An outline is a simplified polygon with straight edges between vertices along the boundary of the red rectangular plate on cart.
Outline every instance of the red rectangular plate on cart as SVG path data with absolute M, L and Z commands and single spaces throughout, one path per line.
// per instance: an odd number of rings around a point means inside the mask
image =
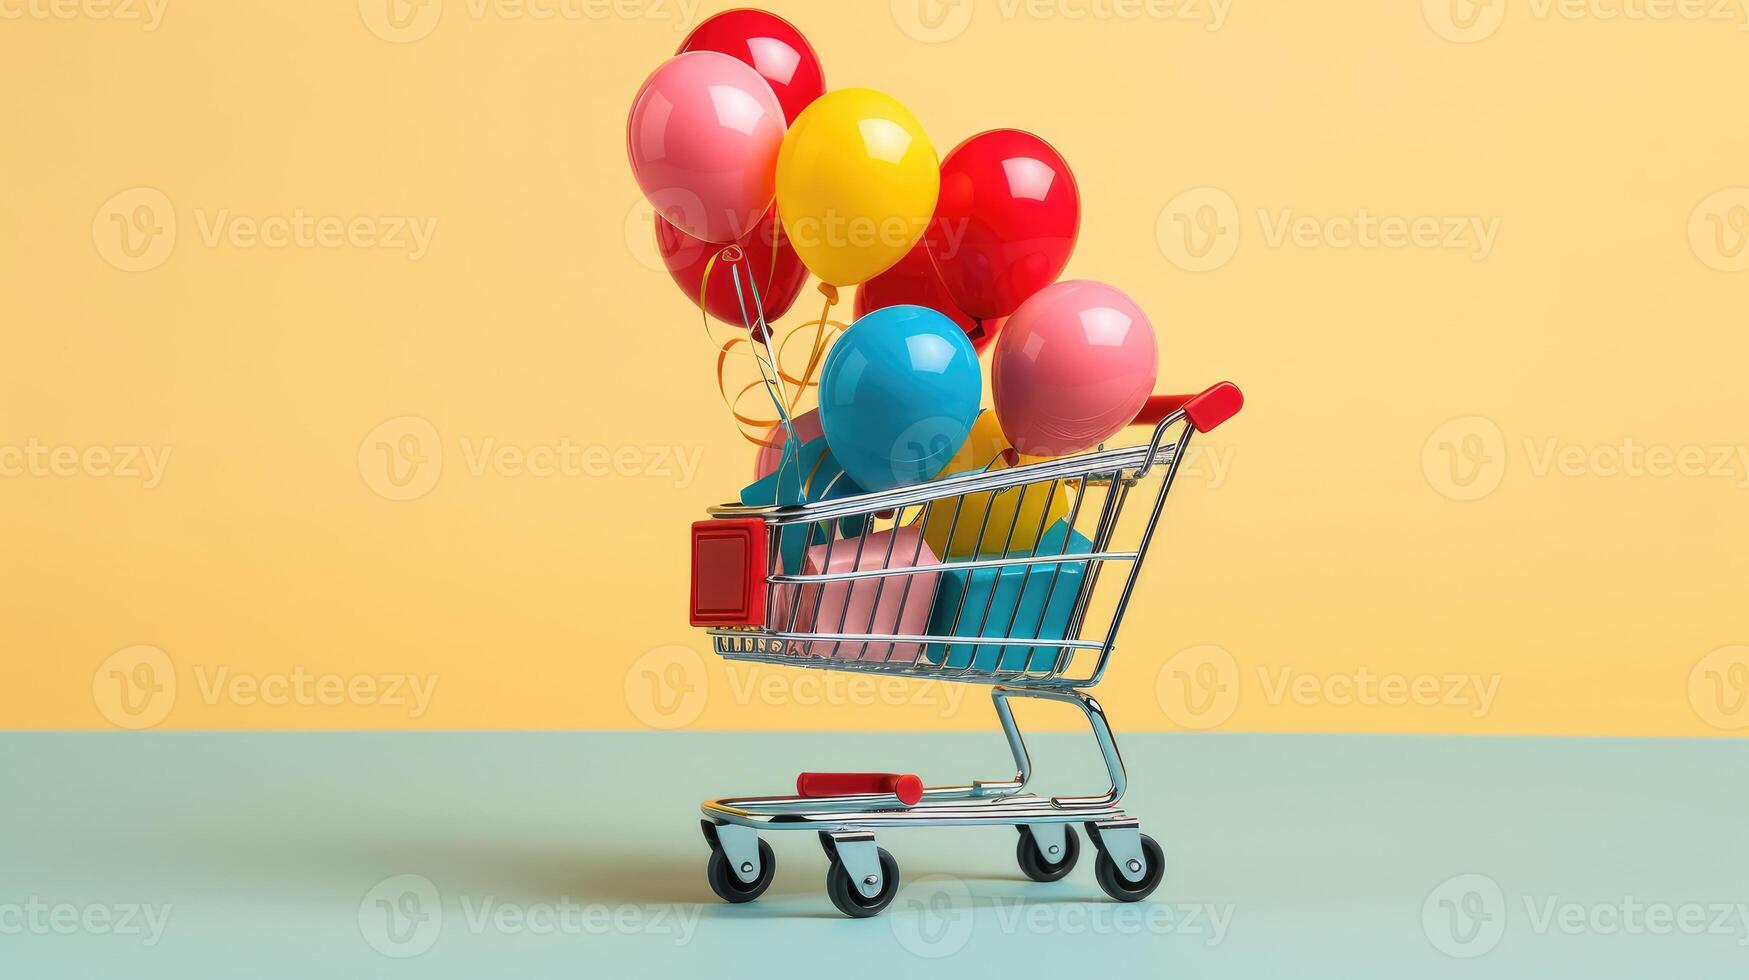
M 691 559 L 690 621 L 693 626 L 764 626 L 766 599 L 765 565 L 767 558 L 767 529 L 761 518 L 699 521 L 692 524 Z

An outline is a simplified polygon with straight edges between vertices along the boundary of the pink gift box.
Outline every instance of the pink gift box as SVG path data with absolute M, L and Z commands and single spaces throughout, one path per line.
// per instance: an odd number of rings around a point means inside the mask
M 931 571 L 801 586 L 799 610 L 792 630 L 790 604 L 798 589 L 793 584 L 776 587 L 775 616 L 770 627 L 780 631 L 855 634 L 925 635 L 940 572 Z M 823 570 L 829 547 L 823 543 L 807 550 L 804 575 L 929 566 L 940 564 L 914 523 L 898 529 L 870 533 L 858 549 L 858 538 L 852 537 L 832 543 L 830 567 Z M 922 643 L 823 641 L 792 641 L 790 653 L 808 656 L 914 664 L 922 651 Z

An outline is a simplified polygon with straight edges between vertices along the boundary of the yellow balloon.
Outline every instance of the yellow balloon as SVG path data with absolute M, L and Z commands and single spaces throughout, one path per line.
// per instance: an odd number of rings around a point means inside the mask
M 993 499 L 988 491 L 972 493 L 961 499 L 956 520 L 954 504 L 950 501 L 936 502 L 922 532 L 932 551 L 941 558 L 970 556 L 977 552 L 991 557 L 1014 551 L 1031 551 L 1041 534 L 1067 513 L 1070 501 L 1067 481 L 1058 481 L 1053 493 L 1050 480 L 1001 491 Z M 992 410 L 980 414 L 964 444 L 940 476 L 982 470 L 987 466 L 992 471 L 1009 468 L 1001 456 L 1010 447 Z
M 825 283 L 845 287 L 866 281 L 897 263 L 922 236 L 935 209 L 940 180 L 938 155 L 915 117 L 901 103 L 878 91 L 852 88 L 829 92 L 815 100 L 795 119 L 784 138 L 777 160 L 776 202 L 786 235 L 805 265 Z

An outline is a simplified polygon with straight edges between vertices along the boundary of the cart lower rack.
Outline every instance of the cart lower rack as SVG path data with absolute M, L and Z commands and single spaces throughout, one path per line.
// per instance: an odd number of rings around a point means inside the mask
M 1128 781 L 1114 735 L 1098 702 L 1084 691 L 1102 679 L 1173 482 L 1194 434 L 1210 431 L 1240 410 L 1243 396 L 1225 381 L 1194 396 L 1151 397 L 1135 423 L 1154 426 L 1150 443 L 1020 466 L 993 466 L 919 485 L 795 506 L 720 506 L 693 528 L 692 623 L 706 627 L 719 654 L 729 660 L 987 684 L 1017 769 L 1012 778 L 924 788 L 914 776 L 886 773 L 805 773 L 797 780 L 797 795 L 716 799 L 702 803 L 710 885 L 727 902 L 758 899 L 773 879 L 776 859 L 761 832 L 815 830 L 830 860 L 827 893 L 839 911 L 856 918 L 877 914 L 890 903 L 900 885 L 897 863 L 873 835 L 889 828 L 1010 825 L 1018 829 L 1017 861 L 1033 881 L 1058 881 L 1075 866 L 1081 845 L 1072 825 L 1082 824 L 1097 851 L 1095 877 L 1105 893 L 1120 901 L 1141 901 L 1157 887 L 1164 874 L 1164 852 L 1119 806 Z M 1108 771 L 1109 787 L 1098 795 L 1048 797 L 1026 792 L 1033 768 L 1010 702 L 1019 697 L 1072 704 L 1085 715 Z M 1121 522 L 1132 495 L 1149 507 L 1143 522 Z

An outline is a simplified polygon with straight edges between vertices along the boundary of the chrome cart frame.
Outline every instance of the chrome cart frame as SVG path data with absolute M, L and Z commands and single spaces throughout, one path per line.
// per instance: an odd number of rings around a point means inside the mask
M 881 912 L 898 888 L 897 864 L 873 837 L 888 828 L 1011 825 L 1021 831 L 1017 859 L 1028 877 L 1047 882 L 1068 874 L 1080 849 L 1072 824 L 1082 823 L 1098 851 L 1096 877 L 1103 890 L 1120 901 L 1138 901 L 1153 891 L 1164 875 L 1163 851 L 1119 805 L 1128 785 L 1124 763 L 1102 707 L 1085 691 L 1103 679 L 1170 491 L 1194 434 L 1210 431 L 1238 411 L 1243 399 L 1235 385 L 1220 383 L 1195 396 L 1155 396 L 1136 420 L 1154 427 L 1149 443 L 1018 466 L 1001 466 L 870 494 L 789 506 L 719 506 L 695 530 L 694 622 L 699 616 L 698 532 L 733 526 L 753 531 L 747 596 L 751 625 L 708 626 L 717 653 L 729 660 L 987 684 L 1016 768 L 1012 778 L 896 791 L 890 774 L 838 774 L 836 793 L 715 799 L 702 803 L 711 887 L 728 902 L 752 901 L 769 885 L 776 864 L 762 831 L 815 830 L 829 858 L 828 894 L 840 910 L 856 918 Z M 1097 795 L 1048 797 L 1026 792 L 1034 770 L 1010 701 L 1021 698 L 1072 704 L 1086 717 L 1109 775 L 1109 788 Z M 1133 547 L 1123 548 L 1125 505 L 1133 495 L 1147 499 L 1150 480 L 1159 481 Z M 945 559 L 928 547 L 945 541 Z

